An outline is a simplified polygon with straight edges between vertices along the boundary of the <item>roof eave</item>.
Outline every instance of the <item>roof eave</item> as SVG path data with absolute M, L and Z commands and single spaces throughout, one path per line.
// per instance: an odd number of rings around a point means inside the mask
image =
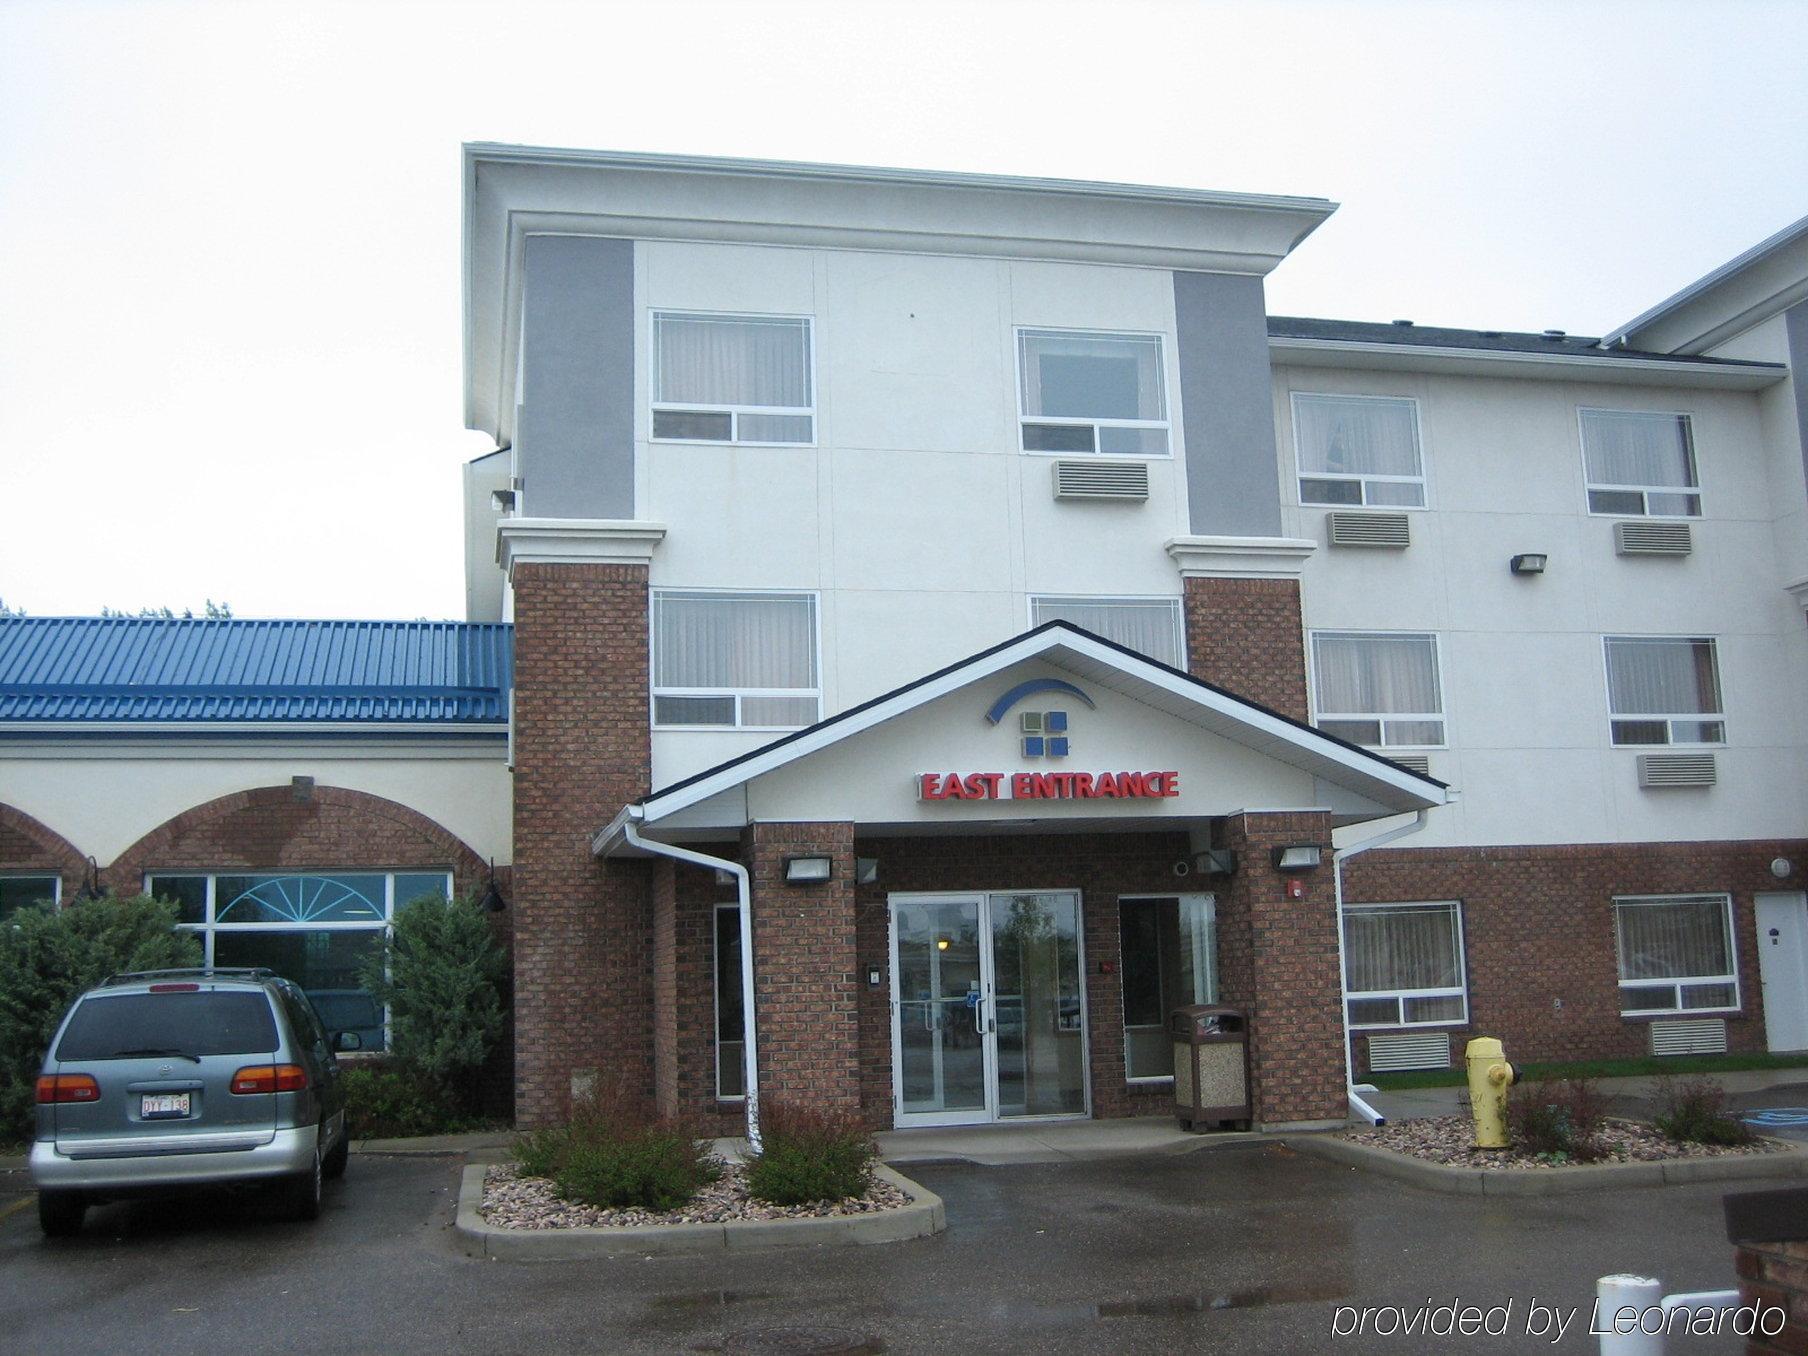
M 1701 353 L 1808 298 L 1808 217 L 1803 217 L 1713 270 L 1607 335 L 1602 342 L 1680 353 Z
M 1748 391 L 1762 389 L 1783 380 L 1789 372 L 1780 364 L 1724 361 L 1694 362 L 1600 354 L 1542 353 L 1270 335 L 1269 346 L 1274 362 L 1303 366 L 1359 367 L 1377 370 L 1432 371 L 1517 378 L 1655 385 L 1676 385 Z

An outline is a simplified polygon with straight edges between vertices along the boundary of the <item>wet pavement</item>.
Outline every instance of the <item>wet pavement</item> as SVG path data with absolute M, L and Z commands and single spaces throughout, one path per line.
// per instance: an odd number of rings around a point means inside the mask
M 94 1211 L 80 1239 L 45 1243 L 30 1209 L 0 1219 L 0 1350 L 27 1352 L 639 1352 L 882 1351 L 897 1352 L 1446 1351 L 1463 1339 L 1333 1336 L 1364 1308 L 1412 1314 L 1456 1301 L 1507 1314 L 1504 1336 L 1470 1338 L 1490 1351 L 1550 1351 L 1547 1314 L 1574 1315 L 1559 1350 L 1595 1351 L 1586 1329 L 1595 1276 L 1633 1269 L 1661 1277 L 1669 1290 L 1719 1289 L 1734 1284 L 1717 1185 L 1677 1186 L 1510 1202 L 1420 1191 L 1265 1144 L 1214 1146 L 1190 1153 L 997 1167 L 918 1163 L 906 1170 L 947 1200 L 948 1233 L 911 1243 L 672 1258 L 521 1264 L 471 1260 L 457 1252 L 450 1229 L 458 1159 L 355 1156 L 346 1182 L 329 1187 L 323 1218 L 312 1226 L 275 1222 L 257 1198 L 213 1195 L 175 1205 L 143 1203 Z M 1739 1351 L 1736 1338 L 1675 1343 L 1679 1352 Z

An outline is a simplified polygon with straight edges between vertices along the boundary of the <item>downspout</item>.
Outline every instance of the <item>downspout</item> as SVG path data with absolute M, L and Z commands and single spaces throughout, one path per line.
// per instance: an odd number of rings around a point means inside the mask
M 1348 975 L 1345 960 L 1345 926 L 1343 896 L 1343 865 L 1346 859 L 1419 831 L 1426 825 L 1429 815 L 1427 808 L 1416 811 L 1414 821 L 1333 852 L 1333 874 L 1337 927 L 1341 1005 L 1341 1025 L 1348 1101 L 1352 1111 L 1375 1125 L 1385 1124 L 1385 1117 L 1371 1106 L 1357 1091 L 1353 1071 L 1353 1059 L 1349 1013 Z
M 625 841 L 632 846 L 649 853 L 698 866 L 732 874 L 735 879 L 739 906 L 742 981 L 745 1105 L 747 1136 L 751 1149 L 756 1155 L 762 1151 L 759 1120 L 757 1038 L 755 1013 L 750 881 L 747 869 L 740 863 L 658 841 L 641 838 L 636 828 L 642 812 L 639 806 L 629 806 L 627 815 L 621 820 Z

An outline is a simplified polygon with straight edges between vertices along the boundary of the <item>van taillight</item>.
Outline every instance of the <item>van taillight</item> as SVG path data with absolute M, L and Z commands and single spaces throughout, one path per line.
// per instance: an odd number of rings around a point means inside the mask
M 37 1080 L 35 1098 L 38 1104 L 65 1103 L 80 1103 L 98 1101 L 100 1094 L 96 1079 L 86 1074 L 41 1075 Z
M 183 993 L 198 992 L 200 988 L 199 983 L 162 983 L 150 985 L 148 989 L 149 993 Z
M 292 1064 L 249 1066 L 239 1070 L 231 1080 L 230 1091 L 235 1094 L 258 1094 L 304 1090 L 309 1085 L 305 1068 Z

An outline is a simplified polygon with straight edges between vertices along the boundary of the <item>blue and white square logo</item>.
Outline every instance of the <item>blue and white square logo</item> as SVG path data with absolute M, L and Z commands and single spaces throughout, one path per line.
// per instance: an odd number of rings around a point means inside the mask
M 1021 751 L 1025 758 L 1063 758 L 1069 754 L 1068 717 L 1066 711 L 1020 712 Z

